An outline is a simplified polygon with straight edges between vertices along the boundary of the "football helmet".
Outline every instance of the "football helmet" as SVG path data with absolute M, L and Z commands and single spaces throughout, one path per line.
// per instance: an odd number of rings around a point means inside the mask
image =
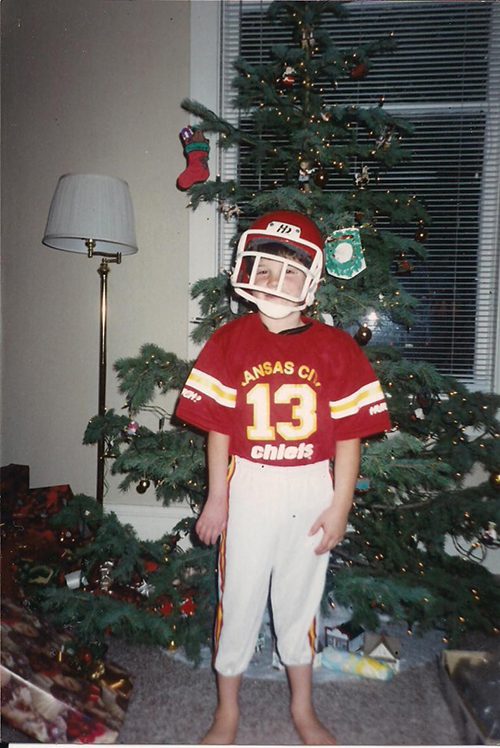
M 284 300 L 292 303 L 295 309 L 301 310 L 312 304 L 323 270 L 323 252 L 324 240 L 315 223 L 309 218 L 297 212 L 284 210 L 271 212 L 259 218 L 241 235 L 238 245 L 235 265 L 231 275 L 231 283 L 236 293 L 243 298 L 255 304 L 261 312 L 272 318 L 282 318 L 290 314 L 290 304 L 284 304 L 277 300 Z M 268 280 L 270 267 L 272 267 L 273 280 Z

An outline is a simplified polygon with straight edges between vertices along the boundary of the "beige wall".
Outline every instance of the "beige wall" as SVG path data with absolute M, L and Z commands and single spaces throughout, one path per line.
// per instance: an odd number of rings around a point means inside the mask
M 175 189 L 175 179 L 185 166 L 178 135 L 187 118 L 178 104 L 190 91 L 190 2 L 182 0 L 5 0 L 1 4 L 3 38 L 2 53 L 2 298 L 3 340 L 2 365 L 2 466 L 12 462 L 30 465 L 32 486 L 69 483 L 75 492 L 95 495 L 95 448 L 81 445 L 86 422 L 97 411 L 99 296 L 98 260 L 45 248 L 41 243 L 51 197 L 59 176 L 67 172 L 100 173 L 121 177 L 129 183 L 135 210 L 139 253 L 110 268 L 109 283 L 108 360 L 108 407 L 122 408 L 124 398 L 118 394 L 111 364 L 119 357 L 135 355 L 144 342 L 153 342 L 184 357 L 187 352 L 189 214 L 186 196 Z M 156 503 L 152 490 L 140 501 Z

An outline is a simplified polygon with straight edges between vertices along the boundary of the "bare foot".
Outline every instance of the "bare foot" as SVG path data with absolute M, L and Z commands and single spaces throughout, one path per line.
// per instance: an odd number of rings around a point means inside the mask
M 313 710 L 308 710 L 309 711 L 295 715 L 292 711 L 292 718 L 296 729 L 304 745 L 336 745 L 337 741 L 331 732 L 322 724 Z
M 201 741 L 201 744 L 214 745 L 231 745 L 235 742 L 238 727 L 239 715 L 238 711 L 228 710 L 222 710 L 218 708 L 215 713 L 213 722 L 209 730 Z

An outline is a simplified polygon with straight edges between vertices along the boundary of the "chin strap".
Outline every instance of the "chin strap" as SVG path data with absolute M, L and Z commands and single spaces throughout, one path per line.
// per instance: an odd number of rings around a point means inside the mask
M 251 298 L 252 301 L 263 314 L 273 319 L 281 319 L 289 315 L 293 311 L 300 311 L 305 308 L 305 304 L 298 306 L 290 306 L 286 304 L 281 304 L 266 300 L 267 299 L 261 299 Z
M 302 311 L 312 304 L 314 300 L 314 292 L 310 288 L 307 294 L 305 301 L 298 305 L 293 307 L 286 304 L 281 304 L 265 299 L 257 299 L 252 293 L 240 288 L 235 288 L 235 293 L 255 305 L 265 315 L 273 319 L 281 319 L 289 315 L 291 311 Z
M 255 305 L 263 314 L 273 319 L 281 319 L 289 315 L 291 310 L 303 310 L 307 305 L 305 301 L 299 306 L 294 306 L 292 307 L 286 304 L 281 304 L 265 299 L 258 299 L 250 292 L 244 289 L 238 288 L 234 288 L 236 294 Z

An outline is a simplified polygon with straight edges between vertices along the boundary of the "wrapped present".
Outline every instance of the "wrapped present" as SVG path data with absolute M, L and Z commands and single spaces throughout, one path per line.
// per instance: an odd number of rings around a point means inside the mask
M 59 632 L 21 605 L 5 599 L 2 606 L 2 646 L 0 671 L 2 692 L 1 710 L 3 719 L 14 727 L 38 741 L 54 743 L 112 743 L 116 741 L 125 715 L 132 687 L 128 674 L 114 664 L 94 657 L 92 651 L 80 649 L 70 634 Z
M 349 674 L 371 679 L 384 680 L 390 680 L 393 676 L 394 672 L 388 665 L 380 662 L 376 659 L 337 649 L 328 645 L 323 650 L 321 654 L 321 662 L 323 667 L 341 673 Z
M 0 484 L 2 508 L 2 522 L 5 524 L 10 522 L 19 498 L 27 495 L 29 491 L 29 467 L 25 465 L 10 464 L 0 468 Z
M 70 485 L 64 484 L 47 487 L 34 488 L 29 490 L 26 495 L 20 496 L 16 499 L 13 515 L 14 521 L 23 525 L 35 523 L 38 528 L 45 526 L 49 517 L 57 513 L 74 497 Z
M 47 518 L 58 512 L 74 497 L 70 486 L 66 484 L 35 488 L 30 489 L 30 480 L 29 467 L 24 465 L 11 464 L 1 468 L 0 478 L 2 502 L 2 520 L 7 532 L 10 526 L 31 524 L 38 528 L 45 527 Z

